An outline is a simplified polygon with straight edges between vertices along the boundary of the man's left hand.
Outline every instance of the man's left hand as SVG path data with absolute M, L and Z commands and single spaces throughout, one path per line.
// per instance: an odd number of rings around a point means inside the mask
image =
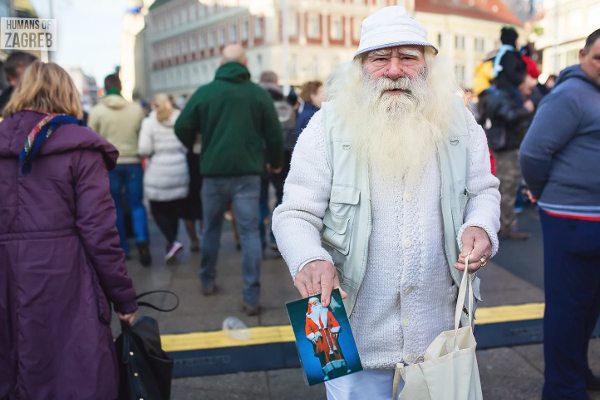
M 491 256 L 492 248 L 490 240 L 486 232 L 482 228 L 476 227 L 467 227 L 464 231 L 461 239 L 462 241 L 462 250 L 457 261 L 454 266 L 459 270 L 464 270 L 466 256 L 469 256 L 469 272 L 474 272 L 485 265 Z
M 266 167 L 267 172 L 270 174 L 274 174 L 276 175 L 281 173 L 282 171 L 282 167 L 277 168 L 273 168 L 270 164 L 267 164 Z

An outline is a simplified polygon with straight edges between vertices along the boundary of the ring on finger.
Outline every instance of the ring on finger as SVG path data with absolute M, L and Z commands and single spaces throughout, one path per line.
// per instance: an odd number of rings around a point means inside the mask
M 485 257 L 481 257 L 479 261 L 480 261 L 480 267 L 484 267 L 487 263 L 487 258 L 484 256 Z

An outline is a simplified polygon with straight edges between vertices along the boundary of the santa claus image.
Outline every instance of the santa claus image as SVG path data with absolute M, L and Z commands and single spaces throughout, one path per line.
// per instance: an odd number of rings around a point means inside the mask
M 306 315 L 305 331 L 307 339 L 312 342 L 315 356 L 319 358 L 324 376 L 324 381 L 350 372 L 347 368 L 338 340 L 340 329 L 340 325 L 331 310 L 327 307 L 323 307 L 320 301 L 317 297 L 311 297 L 308 301 L 308 307 Z

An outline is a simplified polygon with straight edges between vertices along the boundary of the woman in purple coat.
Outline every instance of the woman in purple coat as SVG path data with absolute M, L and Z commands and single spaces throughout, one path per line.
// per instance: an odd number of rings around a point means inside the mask
M 118 381 L 117 362 L 109 323 L 112 303 L 121 320 L 132 322 L 137 308 L 134 289 L 126 271 L 124 255 L 115 226 L 116 217 L 114 204 L 110 194 L 107 170 L 115 166 L 118 153 L 114 147 L 93 131 L 77 124 L 82 112 L 76 88 L 66 72 L 55 64 L 36 62 L 29 67 L 4 112 L 4 120 L 0 125 L 0 399 L 84 399 L 111 400 L 117 398 Z

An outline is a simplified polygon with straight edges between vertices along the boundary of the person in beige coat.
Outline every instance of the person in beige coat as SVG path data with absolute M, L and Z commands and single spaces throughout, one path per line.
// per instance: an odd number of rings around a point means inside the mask
M 151 265 L 151 257 L 148 245 L 149 241 L 147 214 L 142 201 L 143 197 L 143 172 L 138 152 L 138 136 L 144 115 L 142 108 L 137 104 L 129 102 L 120 95 L 121 83 L 117 74 L 110 74 L 105 79 L 105 95 L 95 107 L 90 111 L 89 126 L 116 147 L 119 152 L 116 168 L 109 173 L 111 193 L 116 206 L 117 214 L 117 228 L 119 232 L 121 247 L 129 257 L 129 248 L 125 226 L 125 210 L 122 198 L 125 194 L 141 264 L 145 266 Z

